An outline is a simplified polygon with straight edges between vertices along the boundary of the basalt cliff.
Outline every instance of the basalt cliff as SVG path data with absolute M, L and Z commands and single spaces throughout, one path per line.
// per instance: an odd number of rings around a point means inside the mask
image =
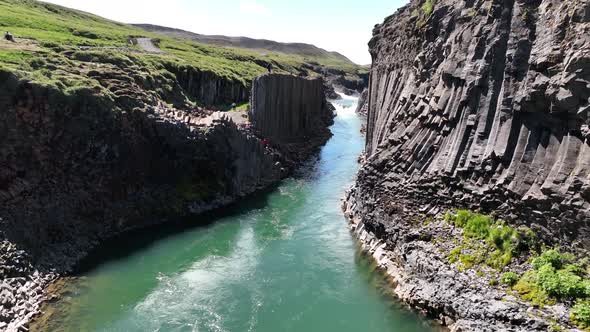
M 373 60 L 370 76 L 366 153 L 356 184 L 348 194 L 344 207 L 363 246 L 393 278 L 397 295 L 408 303 L 456 330 L 475 331 L 573 329 L 571 303 L 536 306 L 523 299 L 516 290 L 494 284 L 496 276 L 511 270 L 522 273 L 531 266 L 525 257 L 509 259 L 493 269 L 462 262 L 476 256 L 474 245 L 486 246 L 486 242 L 473 240 L 468 248 L 458 246 L 469 235 L 448 220 L 455 209 L 470 209 L 505 221 L 495 227 L 504 229 L 523 227 L 533 232 L 544 245 L 565 248 L 582 260 L 590 245 L 590 2 L 549 0 L 414 0 L 376 27 L 369 45 Z M 455 264 L 453 253 L 462 255 L 460 264 Z
M 309 140 L 292 142 L 288 150 L 258 134 L 288 125 L 289 119 L 250 126 L 246 111 L 214 112 L 201 107 L 178 109 L 165 103 L 144 86 L 135 86 L 134 81 L 122 78 L 115 81 L 122 96 L 113 100 L 91 90 L 80 90 L 72 95 L 19 78 L 9 72 L 1 72 L 0 77 L 2 91 L 0 121 L 0 187 L 1 281 L 0 330 L 17 331 L 25 329 L 29 321 L 38 311 L 47 283 L 72 269 L 93 247 L 118 234 L 160 223 L 172 222 L 182 216 L 193 215 L 225 205 L 274 183 L 286 176 L 330 137 L 328 127 L 332 121 L 332 109 L 327 106 L 322 80 L 308 80 L 287 75 L 269 75 L 254 79 L 270 81 L 263 89 L 281 93 L 267 93 L 268 108 L 252 108 L 256 114 L 275 113 L 281 97 L 295 101 L 300 95 L 289 96 L 293 84 L 299 84 L 298 93 L 317 97 L 304 105 L 289 108 L 294 117 L 310 113 L 327 116 L 309 119 L 320 129 L 317 135 L 294 128 L 293 136 L 311 135 Z M 133 93 L 133 109 L 124 102 L 130 98 Z M 192 89 L 200 90 L 207 87 L 193 85 Z M 191 89 L 180 90 L 189 95 Z M 219 98 L 234 97 L 220 94 Z

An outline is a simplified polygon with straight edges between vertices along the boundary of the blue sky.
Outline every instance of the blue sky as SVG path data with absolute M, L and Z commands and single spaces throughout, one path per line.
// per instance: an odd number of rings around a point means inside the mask
M 385 17 L 394 13 L 396 9 L 405 4 L 408 0 L 371 0 L 367 1 L 351 0 L 184 0 L 103 0 L 98 1 L 72 0 L 45 0 L 50 2 L 90 12 L 114 20 L 129 23 L 149 23 L 178 28 L 204 34 L 216 34 L 270 39 L 285 42 L 301 42 L 310 43 L 328 50 L 340 52 L 359 64 L 370 64 L 370 57 L 367 50 L 367 43 L 371 37 L 373 26 L 382 22 Z

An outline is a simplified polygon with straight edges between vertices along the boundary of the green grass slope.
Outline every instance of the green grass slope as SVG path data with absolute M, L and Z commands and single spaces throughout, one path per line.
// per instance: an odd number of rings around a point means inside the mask
M 353 78 L 367 70 L 352 63 L 333 58 L 319 59 L 310 59 L 303 56 L 276 52 L 267 52 L 263 54 L 255 50 L 231 48 L 202 44 L 190 40 L 172 37 L 150 32 L 128 25 L 112 21 L 87 13 L 33 0 L 0 0 L 0 31 L 10 31 L 17 39 L 16 43 L 0 40 L 0 69 L 11 71 L 20 77 L 39 83 L 56 87 L 65 92 L 83 87 L 101 89 L 100 84 L 88 74 L 94 70 L 100 70 L 101 66 L 115 66 L 123 70 L 132 69 L 144 76 L 170 77 L 169 68 L 189 68 L 201 72 L 207 72 L 224 79 L 241 82 L 246 85 L 256 76 L 265 72 L 268 63 L 272 63 L 276 71 L 297 74 L 304 72 L 312 76 L 320 75 L 326 67 L 338 70 Z M 142 52 L 133 40 L 139 37 L 153 38 L 164 53 L 159 55 Z
M 149 32 L 161 34 L 180 39 L 187 39 L 195 42 L 209 45 L 253 50 L 259 53 L 281 53 L 294 56 L 298 56 L 302 61 L 317 63 L 328 67 L 358 69 L 357 65 L 343 55 L 336 52 L 330 52 L 310 44 L 300 43 L 285 43 L 262 39 L 256 39 L 245 37 L 233 37 L 218 35 L 203 35 L 179 29 L 172 28 L 148 24 L 132 24 Z

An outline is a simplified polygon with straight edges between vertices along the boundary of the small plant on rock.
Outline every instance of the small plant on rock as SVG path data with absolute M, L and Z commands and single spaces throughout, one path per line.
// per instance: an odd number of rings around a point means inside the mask
M 590 330 L 590 300 L 585 300 L 583 301 L 578 301 L 572 309 L 570 318 L 572 322 L 582 329 L 586 330 Z
M 491 217 L 479 214 L 474 214 L 467 222 L 464 228 L 465 236 L 472 238 L 479 239 L 485 239 L 489 236 L 490 232 L 490 227 L 494 221 Z
M 434 12 L 434 8 L 436 3 L 436 0 L 426 0 L 422 5 L 420 8 L 420 13 L 417 13 L 418 21 L 417 19 L 416 26 L 419 28 L 423 27 L 426 23 L 428 19 L 432 14 Z M 412 14 L 413 18 L 414 16 L 414 11 Z
M 533 259 L 532 263 L 534 270 L 539 270 L 542 266 L 547 265 L 552 265 L 555 269 L 559 269 L 563 266 L 565 262 L 572 259 L 571 255 L 565 255 L 561 254 L 558 250 L 552 249 L 544 252 L 538 257 Z
M 514 272 L 510 271 L 503 274 L 500 279 L 501 283 L 510 287 L 515 286 L 519 279 L 519 276 Z
M 435 4 L 435 0 L 426 0 L 422 6 L 421 8 L 422 10 L 423 15 L 428 18 L 432 13 L 433 13 Z
M 520 279 L 513 288 L 525 301 L 529 301 L 534 305 L 538 307 L 542 307 L 554 303 L 546 292 L 539 288 L 537 284 L 537 277 L 535 271 L 527 271 Z

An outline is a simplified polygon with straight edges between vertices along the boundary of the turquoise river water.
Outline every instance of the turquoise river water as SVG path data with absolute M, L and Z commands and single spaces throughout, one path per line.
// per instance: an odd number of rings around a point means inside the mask
M 311 331 L 365 332 L 402 331 L 407 332 L 434 331 L 426 321 L 406 309 L 389 294 L 386 280 L 375 268 L 371 260 L 359 253 L 340 208 L 344 191 L 351 185 L 358 167 L 357 159 L 364 147 L 364 139 L 360 133 L 362 119 L 354 113 L 357 99 L 348 97 L 336 102 L 338 115 L 332 128 L 334 136 L 322 150 L 318 159 L 310 162 L 294 176 L 267 193 L 258 194 L 230 208 L 191 220 L 196 225 L 208 225 L 190 227 L 191 219 L 180 230 L 154 229 L 112 241 L 97 251 L 90 263 L 86 263 L 79 276 L 70 280 L 63 299 L 45 308 L 49 314 L 40 330 L 49 331 L 217 331 L 246 332 Z

